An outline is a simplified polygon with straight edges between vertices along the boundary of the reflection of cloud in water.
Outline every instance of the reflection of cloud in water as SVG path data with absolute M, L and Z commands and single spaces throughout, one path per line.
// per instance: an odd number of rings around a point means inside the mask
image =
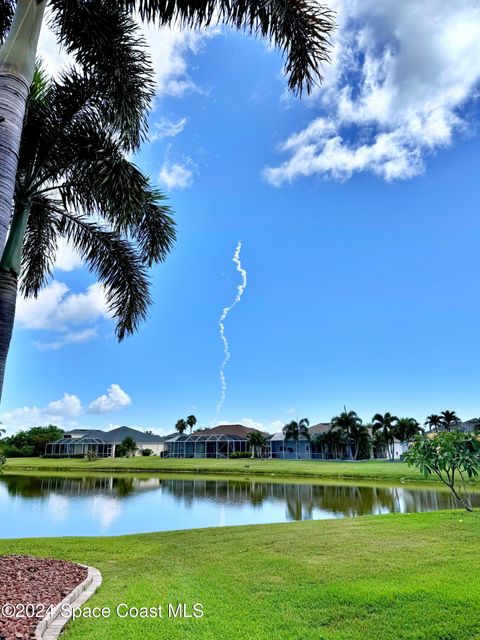
M 70 500 L 68 497 L 59 495 L 54 493 L 48 496 L 47 509 L 51 518 L 53 522 L 58 523 L 62 523 L 66 520 L 69 515 L 69 512 L 71 508 Z
M 10 499 L 7 487 L 3 484 L 0 484 L 0 501 L 5 502 L 11 501 L 10 500 Z
M 102 532 L 107 531 L 116 519 L 118 519 L 121 514 L 123 509 L 119 500 L 100 495 L 93 497 L 89 503 L 89 511 L 94 519 L 99 521 Z
M 219 526 L 225 526 L 225 509 L 223 505 L 220 505 L 220 515 Z

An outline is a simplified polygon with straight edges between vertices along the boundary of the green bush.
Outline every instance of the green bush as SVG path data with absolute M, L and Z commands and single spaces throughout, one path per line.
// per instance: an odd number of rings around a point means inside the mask
M 252 456 L 251 452 L 234 452 L 229 456 L 231 460 L 232 459 L 238 459 L 251 458 Z
M 34 456 L 34 447 L 26 445 L 22 447 L 19 447 L 12 445 L 5 444 L 3 448 L 3 453 L 6 458 L 32 457 Z
M 153 450 L 146 448 L 148 449 L 142 449 L 141 452 L 142 456 L 150 456 L 154 454 Z
M 20 431 L 14 435 L 3 438 L 1 442 L 2 447 L 5 451 L 7 457 L 42 456 L 45 452 L 45 448 L 46 444 L 59 440 L 63 434 L 63 430 L 53 425 L 45 427 L 34 427 L 26 431 Z M 7 453 L 9 449 L 11 453 Z

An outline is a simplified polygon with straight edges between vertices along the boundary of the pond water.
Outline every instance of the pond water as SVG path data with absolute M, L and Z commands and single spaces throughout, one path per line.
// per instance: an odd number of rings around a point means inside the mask
M 351 517 L 370 514 L 409 513 L 459 507 L 451 495 L 439 487 L 418 487 L 410 485 L 360 485 L 348 483 L 305 483 L 270 481 L 254 478 L 238 479 L 165 476 L 146 477 L 116 476 L 55 477 L 16 475 L 1 475 L 0 480 L 0 538 L 51 536 L 74 536 L 113 535 L 205 527 L 284 522 L 298 520 Z M 480 506 L 480 494 L 473 494 L 473 506 Z

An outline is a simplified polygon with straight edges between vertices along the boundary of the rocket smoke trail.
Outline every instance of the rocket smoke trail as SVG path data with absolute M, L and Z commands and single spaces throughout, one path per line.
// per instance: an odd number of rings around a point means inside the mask
M 238 305 L 241 300 L 244 291 L 247 285 L 247 274 L 246 270 L 242 268 L 240 257 L 242 242 L 240 241 L 237 245 L 233 258 L 233 262 L 235 263 L 237 270 L 241 275 L 243 281 L 238 285 L 236 296 L 232 304 L 228 307 L 224 308 L 220 317 L 219 322 L 220 336 L 223 343 L 224 351 L 224 358 L 220 370 L 221 392 L 221 397 L 216 409 L 217 418 L 225 400 L 227 388 L 227 385 L 225 375 L 225 368 L 231 356 L 228 341 L 225 334 L 225 328 L 224 323 L 228 314 L 234 307 Z

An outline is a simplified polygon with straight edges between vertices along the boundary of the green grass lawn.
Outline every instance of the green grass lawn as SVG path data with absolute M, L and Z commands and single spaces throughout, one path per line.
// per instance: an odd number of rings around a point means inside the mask
M 425 514 L 382 516 L 274 525 L 184 531 L 110 538 L 73 538 L 0 541 L 2 553 L 24 553 L 68 559 L 97 566 L 103 572 L 104 584 L 87 605 L 115 608 L 121 602 L 137 607 L 171 603 L 203 603 L 205 612 L 204 619 L 121 620 L 115 616 L 106 620 L 78 620 L 69 627 L 64 640 L 187 640 L 191 638 L 202 640 L 471 640 L 480 638 L 480 556 L 477 549 L 480 536 L 480 514 L 455 511 Z
M 29 470 L 50 471 L 144 472 L 156 472 L 228 474 L 269 475 L 326 478 L 357 478 L 391 480 L 425 481 L 424 477 L 415 469 L 402 462 L 392 462 L 377 460 L 361 462 L 299 461 L 280 460 L 222 459 L 173 459 L 154 457 L 136 457 L 134 458 L 123 458 L 105 459 L 89 462 L 82 459 L 57 459 L 25 458 L 9 459 L 4 469 L 8 472 Z

